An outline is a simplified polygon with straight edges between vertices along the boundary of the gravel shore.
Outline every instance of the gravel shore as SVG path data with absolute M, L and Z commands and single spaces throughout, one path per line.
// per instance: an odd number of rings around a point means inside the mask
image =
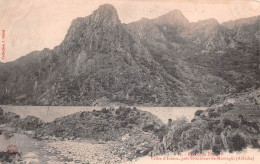
M 116 143 L 114 142 L 99 143 L 95 143 L 91 141 L 50 141 L 44 149 L 48 151 L 49 153 L 54 154 L 65 161 L 70 162 L 81 163 L 85 163 L 98 164 L 103 163 L 107 164 L 111 163 L 122 163 L 123 161 L 118 156 L 114 155 L 113 148 Z

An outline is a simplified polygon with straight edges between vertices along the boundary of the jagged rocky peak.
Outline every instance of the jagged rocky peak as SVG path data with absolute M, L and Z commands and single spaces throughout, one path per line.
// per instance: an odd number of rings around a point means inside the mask
M 120 21 L 116 10 L 115 7 L 109 4 L 105 4 L 103 5 L 102 5 L 90 15 L 84 18 L 80 17 L 73 20 L 69 29 L 68 33 L 73 32 L 75 32 L 75 30 L 79 30 L 78 28 L 83 25 L 83 26 L 87 24 L 89 25 L 93 24 L 98 25 L 113 25 L 120 24 Z
M 155 19 L 156 22 L 160 24 L 167 24 L 178 25 L 185 26 L 189 25 L 189 23 L 188 19 L 184 16 L 180 10 L 174 10 L 172 11 L 171 11 L 166 14 L 159 17 Z
M 79 54 L 82 49 L 92 51 L 102 51 L 105 49 L 111 49 L 111 47 L 116 47 L 111 44 L 115 44 L 119 42 L 119 35 L 113 35 L 122 31 L 121 24 L 115 7 L 109 4 L 104 4 L 106 5 L 102 5 L 90 15 L 84 18 L 78 18 L 72 21 L 72 23 L 63 42 L 61 45 L 63 52 L 68 55 L 72 55 Z
M 117 11 L 113 5 L 109 4 L 103 4 L 105 5 L 101 5 L 98 9 L 94 11 L 91 17 L 92 21 L 105 23 L 108 24 L 113 25 L 120 24 L 120 21 L 118 16 Z

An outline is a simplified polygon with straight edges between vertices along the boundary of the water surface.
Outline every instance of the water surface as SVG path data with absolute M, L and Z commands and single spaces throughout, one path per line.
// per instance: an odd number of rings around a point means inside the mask
M 78 112 L 82 111 L 86 111 L 101 110 L 102 107 L 92 106 L 17 106 L 1 105 L 1 106 L 5 112 L 13 112 L 19 115 L 23 118 L 29 115 L 38 117 L 39 118 L 47 122 L 53 121 L 54 119 L 72 114 Z M 188 120 L 191 120 L 194 116 L 195 111 L 199 110 L 200 109 L 205 111 L 206 107 L 137 107 L 137 109 L 150 112 L 155 115 L 165 123 L 167 123 L 168 119 L 170 118 L 174 120 L 179 117 L 185 116 Z
M 47 154 L 47 153 L 43 148 L 46 144 L 45 142 L 37 140 L 25 135 L 25 134 L 14 133 L 14 135 L 12 138 L 8 139 L 5 138 L 4 135 L 0 135 L 0 151 L 7 151 L 7 147 L 10 145 L 15 145 L 18 147 L 18 151 L 20 154 L 23 161 L 23 162 L 35 164 L 38 163 L 57 163 L 55 164 L 61 163 L 61 160 L 56 158 L 56 157 L 49 154 Z

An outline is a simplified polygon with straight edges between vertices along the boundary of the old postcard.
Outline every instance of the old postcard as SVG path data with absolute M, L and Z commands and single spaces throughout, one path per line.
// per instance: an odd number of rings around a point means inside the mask
M 154 163 L 238 163 L 253 164 L 260 163 L 260 14 L 260 0 L 0 0 L 0 163 L 36 164 L 63 163 L 106 164 L 129 163 L 133 164 Z

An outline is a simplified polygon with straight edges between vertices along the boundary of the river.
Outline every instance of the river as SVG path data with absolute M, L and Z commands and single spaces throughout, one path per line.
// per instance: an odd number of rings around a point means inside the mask
M 7 139 L 3 136 L 5 135 L 0 135 L 0 151 L 7 151 L 7 147 L 10 145 L 14 145 L 18 147 L 18 151 L 21 155 L 23 163 L 24 162 L 33 164 L 44 163 L 63 163 L 62 161 L 58 159 L 54 156 L 52 156 L 46 152 L 43 148 L 46 144 L 45 142 L 35 139 L 32 138 L 24 134 L 16 133 L 15 132 L 13 138 Z
M 71 114 L 74 113 L 82 111 L 88 111 L 99 110 L 103 107 L 91 106 L 17 106 L 1 105 L 1 106 L 5 112 L 13 112 L 19 115 L 23 118 L 29 115 L 38 117 L 39 118 L 47 122 L 53 121 L 55 118 L 66 116 Z M 174 120 L 180 117 L 184 116 L 190 121 L 194 116 L 195 111 L 199 110 L 200 109 L 205 111 L 206 107 L 137 107 L 137 109 L 150 112 L 156 116 L 160 119 L 165 123 L 167 123 L 168 119 L 170 118 Z

